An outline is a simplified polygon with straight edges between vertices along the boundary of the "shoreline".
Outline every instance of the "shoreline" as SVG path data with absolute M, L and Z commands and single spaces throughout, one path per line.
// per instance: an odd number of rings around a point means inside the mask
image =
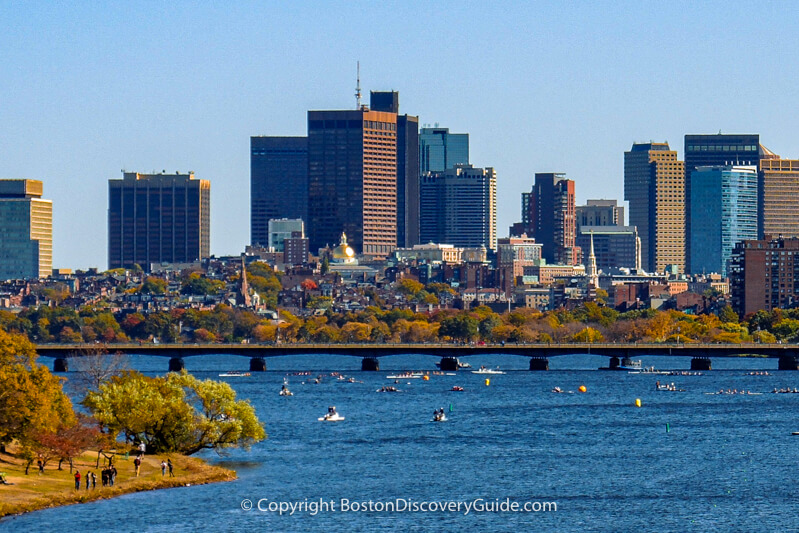
M 12 520 L 14 516 L 45 509 L 108 499 L 139 492 L 232 481 L 237 478 L 236 472 L 222 467 L 211 465 L 200 459 L 176 454 L 160 456 L 145 456 L 140 477 L 133 475 L 133 456 L 115 455 L 115 464 L 119 473 L 114 487 L 102 487 L 98 468 L 94 467 L 96 458 L 88 455 L 98 453 L 94 451 L 84 454 L 73 463 L 81 473 L 92 471 L 97 475 L 97 487 L 85 490 L 85 478 L 81 479 L 81 490 L 74 490 L 74 479 L 66 462 L 60 471 L 56 469 L 57 460 L 48 464 L 45 475 L 39 475 L 36 464 L 32 464 L 28 475 L 24 475 L 24 461 L 8 454 L 0 455 L 0 470 L 13 485 L 0 485 L 0 524 Z M 168 457 L 173 461 L 175 468 L 175 477 L 161 476 L 160 461 Z

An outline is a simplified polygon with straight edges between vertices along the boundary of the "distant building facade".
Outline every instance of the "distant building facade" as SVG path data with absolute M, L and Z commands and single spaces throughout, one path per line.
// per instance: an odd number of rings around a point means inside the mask
M 726 276 L 728 271 L 728 265 L 734 246 L 740 241 L 758 239 L 758 174 L 756 166 L 731 166 L 699 166 L 691 174 L 692 187 L 690 195 L 692 230 L 688 236 L 692 273 L 707 273 L 716 272 Z
M 624 206 L 617 206 L 617 200 L 604 200 L 588 199 L 586 205 L 576 206 L 576 224 L 578 231 L 583 226 L 623 226 L 625 221 Z
M 759 229 L 758 238 L 766 234 L 786 237 L 799 237 L 799 194 L 799 160 L 777 159 L 761 159 L 759 178 L 760 182 L 759 191 Z
M 40 180 L 22 179 L 1 179 L 0 184 L 0 280 L 21 279 L 35 279 L 48 277 L 53 273 L 52 262 L 52 201 L 43 199 L 43 184 Z
M 387 112 L 369 111 L 365 106 L 357 110 L 308 111 L 308 175 L 309 185 L 308 208 L 308 232 L 311 249 L 315 250 L 338 242 L 341 232 L 346 233 L 353 248 L 370 257 L 388 257 L 397 245 L 397 114 Z
M 720 134 L 689 134 L 684 136 L 685 214 L 685 235 L 691 235 L 693 230 L 691 216 L 692 209 L 691 196 L 692 183 L 691 174 L 700 166 L 711 166 L 738 165 L 759 167 L 762 152 L 758 134 Z M 686 272 L 697 272 L 691 263 L 691 244 L 689 239 L 686 243 Z
M 395 91 L 370 91 L 370 106 L 372 111 L 388 112 L 397 114 L 397 247 L 410 247 L 419 243 L 419 187 L 420 179 L 419 156 L 419 128 L 418 117 L 409 115 L 399 115 L 399 94 Z
M 733 251 L 730 266 L 730 288 L 733 308 L 741 316 L 761 310 L 771 311 L 778 308 L 782 309 L 795 308 L 799 302 L 799 238 L 780 238 L 768 235 L 762 240 L 748 240 L 737 243 Z
M 419 133 L 419 168 L 422 175 L 428 172 L 441 172 L 459 165 L 469 165 L 469 134 L 462 134 L 450 133 L 448 128 L 436 128 L 423 127 Z
M 591 238 L 593 235 L 594 251 L 597 268 L 603 272 L 608 273 L 615 269 L 624 268 L 633 270 L 640 268 L 640 257 L 641 245 L 636 226 L 619 226 L 607 225 L 605 226 L 581 226 L 577 235 L 576 242 L 583 252 L 584 265 L 587 258 L 585 253 L 590 247 Z
M 459 247 L 483 247 L 496 251 L 497 242 L 496 227 L 496 175 L 493 168 L 476 168 L 471 165 L 458 165 L 444 171 L 430 172 L 422 176 L 420 195 L 420 237 L 423 242 L 447 243 Z
M 543 245 L 542 254 L 547 263 L 557 263 L 576 266 L 580 261 L 580 253 L 575 244 L 576 224 L 575 182 L 566 178 L 564 173 L 536 173 L 532 192 L 522 194 L 522 215 L 527 234 Z
M 511 237 L 498 239 L 497 250 L 497 267 L 510 269 L 514 278 L 518 278 L 524 276 L 524 268 L 528 266 L 533 266 L 541 264 L 542 252 L 542 245 L 536 242 L 534 238 L 522 237 Z
M 631 150 L 624 153 L 624 188 L 625 200 L 629 202 L 629 225 L 636 226 L 641 242 L 641 260 L 643 269 L 649 272 L 664 272 L 668 266 L 676 266 L 680 272 L 685 270 L 685 180 L 684 163 L 677 160 L 677 152 L 670 149 L 668 143 L 648 143 L 646 144 L 633 144 Z
M 251 193 L 251 244 L 266 246 L 268 242 L 268 220 L 284 218 L 308 220 L 308 137 L 255 136 L 250 139 Z
M 108 240 L 108 259 L 109 269 L 130 268 L 137 264 L 149 272 L 151 264 L 170 263 L 191 263 L 210 257 L 210 181 L 197 179 L 192 172 L 185 174 L 143 174 L 132 172 L 123 172 L 123 179 L 109 179 Z
M 284 240 L 291 238 L 296 234 L 300 237 L 305 237 L 304 224 L 302 219 L 291 219 L 283 218 L 281 219 L 272 219 L 268 221 L 268 237 L 267 242 L 268 247 L 276 251 L 281 252 L 285 252 Z

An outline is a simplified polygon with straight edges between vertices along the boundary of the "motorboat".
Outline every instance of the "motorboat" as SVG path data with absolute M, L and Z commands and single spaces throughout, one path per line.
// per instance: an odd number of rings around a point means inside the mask
M 444 422 L 448 420 L 444 412 L 439 412 L 435 414 L 433 419 L 431 420 L 434 422 Z
M 221 373 L 220 372 L 219 377 L 250 377 L 252 373 L 248 372 L 230 371 L 229 371 L 227 372 Z
M 458 368 L 461 369 L 467 369 L 472 368 L 471 364 L 467 363 L 469 362 L 464 362 L 458 361 Z M 436 361 L 435 365 L 440 368 L 441 367 L 441 363 Z
M 461 386 L 456 386 L 458 385 L 451 387 L 450 391 L 459 392 L 463 392 L 464 390 L 465 389 Z
M 281 389 L 279 393 L 280 396 L 293 396 L 293 394 L 289 389 L 285 388 L 283 389 Z
M 472 373 L 475 374 L 495 374 L 493 375 L 501 374 L 505 374 L 505 372 L 501 371 L 498 369 L 491 369 L 481 366 L 479 370 L 473 370 Z

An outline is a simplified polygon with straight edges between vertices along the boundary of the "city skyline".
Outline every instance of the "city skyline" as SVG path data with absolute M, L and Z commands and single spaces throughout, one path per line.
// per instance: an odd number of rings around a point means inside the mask
M 745 11 L 751 46 L 741 46 L 721 33 L 707 32 L 708 25 L 736 27 L 744 10 L 743 2 L 627 9 L 635 4 L 599 3 L 588 6 L 537 5 L 487 6 L 476 3 L 449 4 L 420 31 L 375 34 L 361 30 L 385 12 L 381 5 L 351 4 L 266 6 L 250 3 L 228 6 L 147 3 L 135 6 L 57 6 L 46 4 L 4 5 L 0 11 L 9 28 L 0 39 L 0 57 L 11 74 L 0 81 L 5 106 L 0 109 L 0 178 L 42 180 L 53 204 L 53 268 L 106 267 L 107 180 L 118 177 L 121 169 L 138 172 L 190 170 L 213 181 L 211 254 L 239 254 L 249 240 L 249 137 L 261 135 L 304 135 L 308 109 L 355 109 L 355 62 L 360 59 L 362 91 L 399 90 L 404 114 L 418 115 L 420 126 L 438 124 L 470 135 L 470 163 L 497 168 L 499 238 L 521 217 L 518 200 L 537 172 L 562 172 L 575 181 L 578 205 L 590 198 L 623 199 L 623 154 L 633 142 L 667 141 L 684 161 L 683 140 L 685 134 L 757 133 L 765 146 L 787 159 L 799 158 L 799 141 L 792 133 L 797 114 L 794 89 L 775 78 L 741 74 L 740 64 L 757 64 L 761 72 L 779 68 L 781 81 L 799 70 L 793 55 L 799 40 L 778 4 Z M 394 4 L 391 11 L 395 20 L 419 21 L 420 4 Z M 491 38 L 470 40 L 463 37 L 471 32 Z

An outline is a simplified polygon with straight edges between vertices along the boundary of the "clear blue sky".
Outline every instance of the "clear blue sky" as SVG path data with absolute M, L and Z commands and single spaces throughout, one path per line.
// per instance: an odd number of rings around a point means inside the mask
M 212 183 L 212 254 L 240 254 L 249 238 L 249 136 L 254 135 L 304 135 L 307 109 L 340 109 L 354 107 L 355 61 L 360 61 L 363 90 L 399 90 L 401 111 L 470 135 L 471 163 L 497 169 L 500 237 L 520 215 L 520 193 L 530 189 L 534 172 L 562 171 L 576 181 L 578 203 L 588 198 L 623 198 L 623 153 L 634 141 L 667 140 L 682 158 L 684 133 L 759 133 L 764 144 L 781 156 L 799 158 L 799 38 L 796 3 L 786 2 L 298 2 L 4 2 L 0 6 L 0 178 L 43 179 L 46 198 L 54 200 L 54 267 L 66 268 L 107 267 L 107 179 L 121 177 L 121 171 L 191 171 Z

